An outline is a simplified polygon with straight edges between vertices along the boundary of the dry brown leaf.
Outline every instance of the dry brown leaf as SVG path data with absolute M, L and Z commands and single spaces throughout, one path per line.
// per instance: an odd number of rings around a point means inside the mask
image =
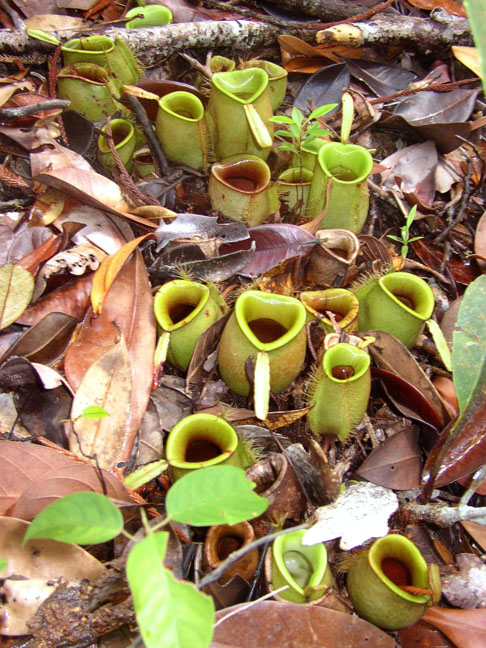
M 141 253 L 137 250 L 116 278 L 106 297 L 101 315 L 94 317 L 91 308 L 88 312 L 76 338 L 71 344 L 65 356 L 64 367 L 67 378 L 74 389 L 78 388 L 87 370 L 99 357 L 119 340 L 121 331 L 124 334 L 130 359 L 132 383 L 137 388 L 132 390 L 132 397 L 123 455 L 118 461 L 125 461 L 129 459 L 132 446 L 146 408 L 151 391 L 155 345 L 156 329 L 151 288 Z
M 73 460 L 49 448 L 33 444 L 4 440 L 0 440 L 0 514 L 5 515 L 16 502 L 24 490 L 32 483 L 40 479 L 48 472 L 66 466 L 73 466 Z
M 51 540 L 30 540 L 22 547 L 22 541 L 28 526 L 27 522 L 14 518 L 0 517 L 0 543 L 2 558 L 7 559 L 7 566 L 2 572 L 2 585 L 0 589 L 0 598 L 5 602 L 0 605 L 0 633 L 4 635 L 20 635 L 28 633 L 27 623 L 41 604 L 56 589 L 59 579 L 73 583 L 79 582 L 85 578 L 91 581 L 99 579 L 105 571 L 104 566 L 87 552 L 77 545 L 56 542 Z M 9 575 L 15 575 L 15 579 L 9 580 Z
M 226 620 L 222 620 L 229 613 L 237 610 L 237 606 L 218 611 L 215 616 L 217 622 L 211 647 L 222 646 L 234 648 L 284 648 L 356 648 L 367 645 L 373 648 L 397 648 L 394 639 L 384 631 L 356 616 L 323 607 L 283 602 L 264 601 L 257 603 L 246 609 L 242 609 Z
M 45 472 L 35 481 L 25 488 L 12 511 L 12 516 L 30 521 L 48 505 L 57 499 L 75 492 L 95 492 L 103 494 L 118 502 L 131 502 L 128 492 L 119 479 L 112 474 L 104 470 L 100 472 L 94 466 L 78 463 L 74 460 L 68 458 L 70 463 L 57 469 Z
M 467 17 L 466 11 L 462 3 L 455 0 L 409 0 L 411 5 L 424 10 L 430 10 L 437 9 L 438 7 L 442 8 L 450 14 L 453 15 L 463 17 Z
M 112 470 L 121 460 L 127 441 L 126 434 L 131 398 L 132 388 L 129 357 L 123 334 L 118 343 L 105 353 L 90 366 L 76 392 L 71 413 L 73 430 L 69 438 L 69 447 L 72 452 L 95 461 L 101 468 Z M 87 418 L 82 415 L 87 406 L 98 406 L 108 411 L 108 416 L 100 418 Z
M 486 609 L 464 610 L 442 608 L 437 606 L 433 606 L 426 611 L 422 619 L 437 628 L 451 640 L 455 644 L 457 648 L 483 648 L 486 644 Z
M 116 277 L 127 260 L 140 243 L 150 237 L 155 237 L 151 234 L 146 234 L 130 241 L 124 245 L 113 255 L 104 259 L 100 267 L 96 272 L 93 279 L 93 283 L 91 291 L 91 302 L 94 314 L 98 316 L 101 312 L 106 295 L 113 283 Z

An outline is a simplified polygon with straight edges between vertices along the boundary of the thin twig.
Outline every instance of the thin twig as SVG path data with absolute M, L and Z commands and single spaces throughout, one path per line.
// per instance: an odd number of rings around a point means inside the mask
M 35 114 L 38 112 L 57 109 L 65 109 L 71 102 L 68 100 L 51 99 L 32 104 L 10 108 L 0 108 L 0 118 L 5 119 L 17 119 Z
M 149 145 L 154 156 L 156 164 L 159 168 L 160 175 L 167 175 L 170 170 L 167 159 L 157 138 L 152 124 L 149 119 L 145 110 L 138 98 L 132 95 L 127 95 L 130 104 L 147 137 Z

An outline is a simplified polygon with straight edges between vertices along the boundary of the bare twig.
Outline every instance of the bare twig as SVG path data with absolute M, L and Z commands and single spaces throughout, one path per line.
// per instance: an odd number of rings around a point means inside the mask
M 130 104 L 147 137 L 149 145 L 155 158 L 155 160 L 161 174 L 167 175 L 170 169 L 165 155 L 155 133 L 154 128 L 148 117 L 146 112 L 138 98 L 131 95 L 127 95 Z
M 58 109 L 63 109 L 70 105 L 70 100 L 51 99 L 32 104 L 10 108 L 0 108 L 0 118 L 9 120 L 12 119 L 17 119 L 44 111 Z

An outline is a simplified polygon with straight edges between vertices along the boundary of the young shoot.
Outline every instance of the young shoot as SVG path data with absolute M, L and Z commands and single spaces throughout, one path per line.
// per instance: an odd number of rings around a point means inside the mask
M 410 228 L 414 220 L 417 209 L 417 205 L 414 205 L 406 217 L 406 221 L 404 226 L 400 227 L 400 236 L 387 235 L 387 237 L 397 242 L 402 244 L 401 251 L 401 256 L 406 259 L 408 250 L 410 243 L 418 240 L 423 238 L 422 236 L 418 236 L 410 238 Z
M 280 115 L 275 116 L 268 120 L 286 126 L 287 130 L 277 130 L 274 134 L 291 141 L 285 141 L 277 147 L 277 150 L 283 151 L 288 150 L 298 156 L 299 162 L 299 166 L 302 167 L 302 151 L 320 137 L 325 137 L 331 135 L 328 130 L 321 128 L 320 124 L 317 120 L 321 117 L 327 114 L 335 108 L 338 104 L 328 104 L 316 108 L 305 120 L 303 114 L 298 108 L 293 107 L 291 117 Z

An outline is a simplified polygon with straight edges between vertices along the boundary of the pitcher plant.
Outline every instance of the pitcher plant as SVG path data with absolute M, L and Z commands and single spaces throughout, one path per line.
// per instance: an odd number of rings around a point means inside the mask
M 356 296 L 350 291 L 346 289 L 334 288 L 316 291 L 305 291 L 300 294 L 300 299 L 306 308 L 308 321 L 318 319 L 321 327 L 326 333 L 330 333 L 334 331 L 333 320 L 341 329 L 350 333 L 354 331 L 356 327 L 359 308 L 359 302 Z
M 155 127 L 157 136 L 167 157 L 172 161 L 185 164 L 196 170 L 206 170 L 211 153 L 212 147 L 211 140 L 205 117 L 204 107 L 200 99 L 192 93 L 181 91 L 177 91 L 163 96 L 159 101 L 159 108 L 157 114 Z
M 62 50 L 64 65 L 68 65 L 78 62 L 90 62 L 99 65 L 107 70 L 114 80 L 119 90 L 123 84 L 136 84 L 141 76 L 140 68 L 134 55 L 121 39 L 113 40 L 107 36 L 95 35 L 86 37 L 76 38 L 64 43 Z
M 269 392 L 278 393 L 287 387 L 299 374 L 304 362 L 306 346 L 306 335 L 305 326 L 306 312 L 304 306 L 295 298 L 281 295 L 250 290 L 237 297 L 234 310 L 223 331 L 218 350 L 218 365 L 222 380 L 236 393 L 247 397 L 253 389 L 255 401 L 255 412 L 259 418 L 267 418 Z M 252 357 L 256 368 L 253 385 L 249 381 L 247 373 L 247 360 Z
M 310 191 L 310 215 L 315 218 L 324 208 L 324 213 L 320 224 L 320 228 L 338 228 L 345 229 L 358 234 L 364 225 L 369 210 L 369 195 L 367 179 L 372 170 L 373 161 L 369 152 L 361 146 L 330 142 L 321 147 L 317 156 L 317 163 L 315 167 L 313 181 Z
M 133 163 L 133 155 L 136 144 L 135 131 L 133 126 L 130 121 L 123 119 L 115 119 L 111 121 L 111 128 L 113 140 L 117 154 L 128 172 L 132 171 Z M 108 171 L 115 165 L 114 157 L 110 149 L 107 138 L 101 133 L 98 139 L 97 157 L 100 164 Z M 102 133 L 106 133 L 106 124 L 101 130 Z
M 170 364 L 183 371 L 187 369 L 199 337 L 218 319 L 223 315 L 226 309 L 226 305 L 213 288 L 203 284 L 186 280 L 173 280 L 161 286 L 156 293 L 154 299 L 154 311 L 161 333 L 161 340 L 159 340 L 159 349 L 163 344 L 163 339 L 167 341 L 165 347 L 168 360 Z M 164 361 L 164 357 L 159 357 L 158 362 Z
M 212 414 L 198 413 L 184 417 L 173 427 L 167 438 L 165 450 L 166 458 L 169 465 L 169 473 L 173 481 L 177 480 L 188 472 L 210 466 L 225 464 L 245 468 L 249 466 L 250 462 L 234 428 L 222 418 Z
M 303 545 L 302 540 L 305 530 L 298 530 L 276 538 L 267 553 L 265 563 L 265 573 L 269 590 L 275 590 L 287 585 L 288 589 L 283 591 L 274 598 L 295 603 L 317 603 L 323 596 L 332 583 L 332 577 L 328 563 L 326 547 L 323 543 L 312 545 Z
M 114 97 L 118 97 L 118 89 L 106 69 L 96 64 L 88 62 L 78 62 L 62 68 L 59 73 L 57 80 L 57 90 L 59 99 L 68 99 L 77 112 L 92 121 L 98 121 L 110 116 L 123 106 L 115 101 Z
M 311 431 L 317 436 L 328 434 L 336 435 L 343 444 L 353 429 L 360 423 L 367 409 L 371 387 L 370 358 L 366 351 L 348 343 L 339 343 L 326 350 L 314 376 L 307 395 L 307 405 L 312 407 L 307 417 Z
M 225 216 L 234 220 L 246 222 L 248 226 L 254 226 L 262 223 L 279 209 L 279 204 L 276 191 L 271 182 L 271 175 L 269 167 L 264 160 L 257 156 L 248 154 L 242 154 L 229 157 L 220 162 L 214 163 L 211 168 L 208 189 L 212 209 L 218 210 Z
M 437 569 L 430 569 L 416 545 L 406 537 L 396 534 L 391 534 L 377 540 L 352 563 L 347 576 L 347 588 L 355 609 L 360 616 L 372 623 L 386 630 L 398 630 L 412 625 L 420 619 L 428 606 L 440 599 L 440 580 L 437 576 Z
M 414 346 L 423 330 L 426 322 L 431 316 L 435 307 L 435 298 L 432 290 L 424 280 L 410 273 L 404 272 L 394 272 L 378 278 L 372 277 L 368 282 L 354 290 L 360 302 L 360 307 L 358 317 L 358 330 L 379 330 L 387 332 L 393 335 L 409 348 Z
M 271 102 L 268 92 L 268 75 L 264 70 L 257 68 L 246 68 L 248 69 L 213 74 L 211 81 L 212 85 L 208 107 L 208 124 L 213 137 L 217 159 L 223 159 L 237 154 L 248 153 L 259 156 L 264 159 L 268 158 L 273 142 L 273 124 L 267 120 L 273 115 Z

